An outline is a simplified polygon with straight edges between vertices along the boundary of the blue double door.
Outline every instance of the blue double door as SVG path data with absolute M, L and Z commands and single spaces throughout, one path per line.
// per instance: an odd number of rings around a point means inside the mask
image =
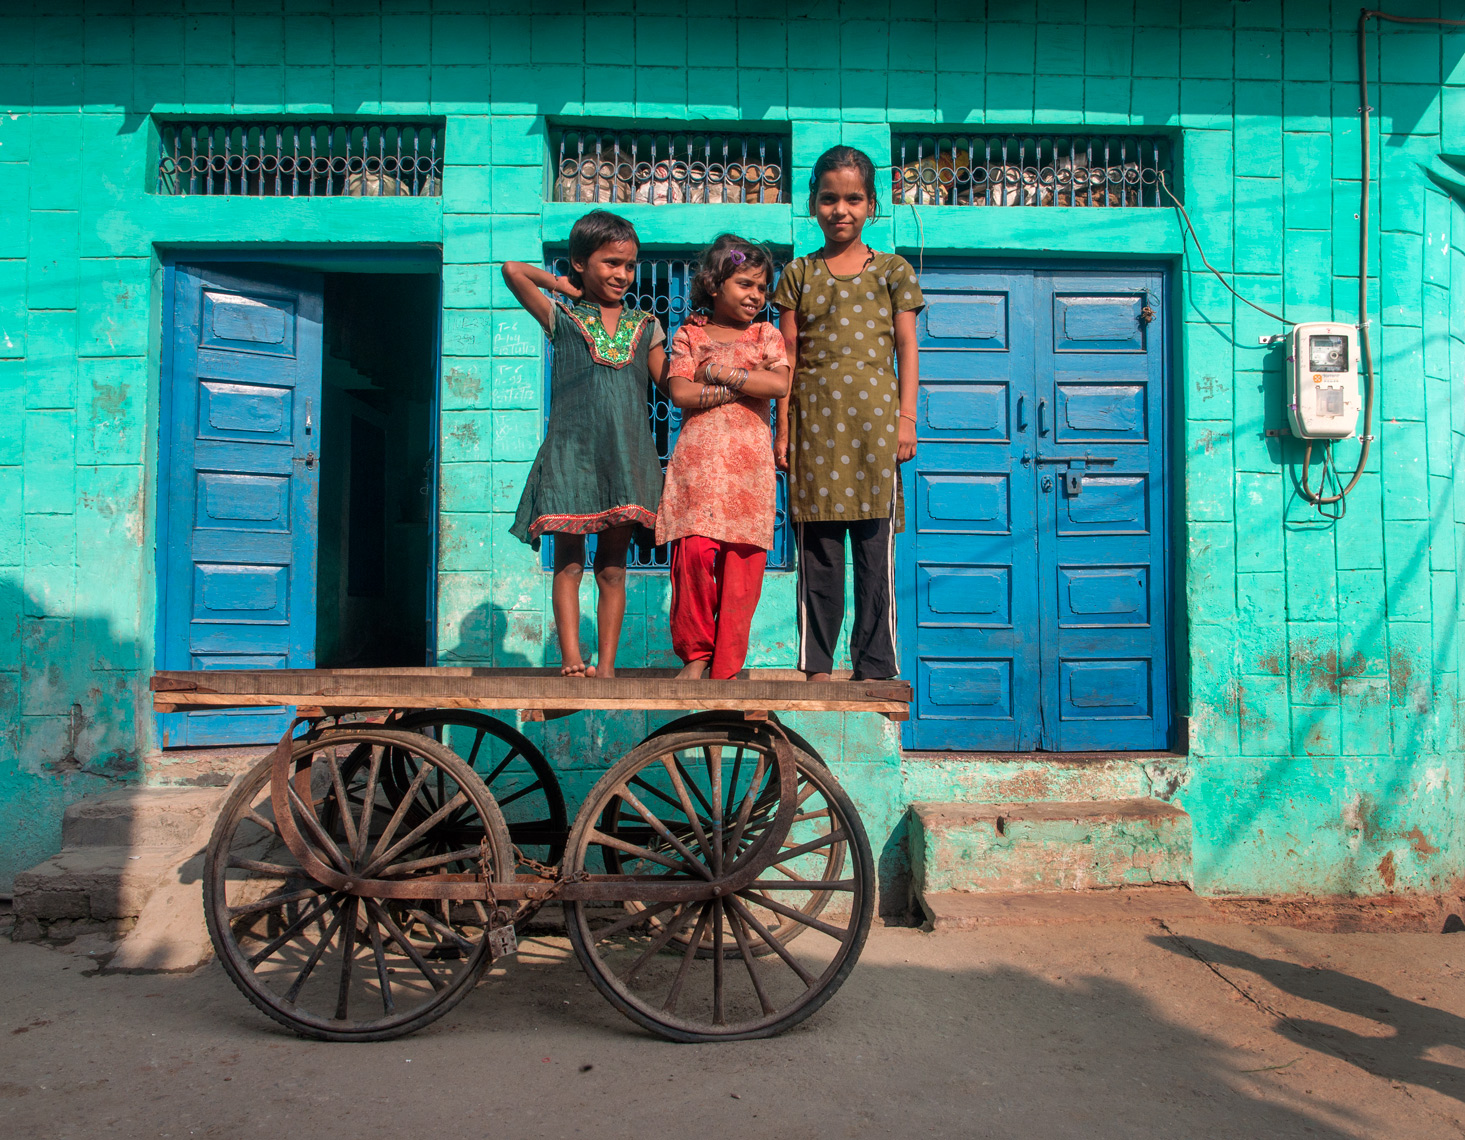
M 931 750 L 1072 751 L 1164 749 L 1171 731 L 1167 445 L 1167 323 L 1165 274 L 1155 269 L 980 267 L 928 267 L 921 280 L 928 306 L 919 314 L 920 384 L 917 457 L 903 468 L 909 527 L 900 542 L 898 602 L 903 674 L 913 680 L 916 695 L 905 747 Z
M 255 267 L 177 266 L 172 269 L 170 365 L 165 386 L 161 461 L 163 504 L 159 537 L 160 661 L 168 669 L 310 668 L 315 662 L 323 295 L 321 275 Z M 288 709 L 164 714 L 159 720 L 164 747 L 240 744 L 278 739 L 289 723 Z

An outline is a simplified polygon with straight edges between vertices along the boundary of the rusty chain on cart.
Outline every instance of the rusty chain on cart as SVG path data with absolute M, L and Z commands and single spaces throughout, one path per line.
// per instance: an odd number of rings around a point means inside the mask
M 513 916 L 507 907 L 501 905 L 493 888 L 490 853 L 488 840 L 485 836 L 480 838 L 478 861 L 478 873 L 483 882 L 484 900 L 488 908 L 487 935 L 491 957 L 495 959 L 517 952 L 517 937 Z M 550 885 L 543 896 L 535 900 L 536 907 L 554 899 L 566 884 L 588 880 L 591 876 L 583 870 L 566 877 L 560 868 L 543 863 L 528 857 L 517 845 L 513 845 L 515 866 L 523 865 L 537 876 L 550 880 Z

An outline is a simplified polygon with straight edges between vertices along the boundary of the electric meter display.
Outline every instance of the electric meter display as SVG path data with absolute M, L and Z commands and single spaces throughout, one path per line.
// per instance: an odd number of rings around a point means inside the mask
M 1347 372 L 1349 367 L 1348 337 L 1341 335 L 1311 335 L 1307 337 L 1308 346 L 1309 368 L 1313 371 L 1336 373 Z
M 1292 434 L 1302 439 L 1343 439 L 1354 434 L 1361 405 L 1359 379 L 1357 371 L 1357 330 L 1352 326 L 1328 322 L 1297 324 L 1289 338 L 1289 418 Z

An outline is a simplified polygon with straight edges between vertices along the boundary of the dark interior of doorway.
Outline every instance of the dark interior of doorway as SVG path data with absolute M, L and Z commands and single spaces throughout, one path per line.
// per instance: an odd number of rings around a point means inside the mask
M 316 659 L 320 668 L 418 666 L 426 663 L 429 630 L 428 589 L 434 561 L 431 548 L 433 401 L 439 281 L 434 275 L 334 273 L 325 275 Z

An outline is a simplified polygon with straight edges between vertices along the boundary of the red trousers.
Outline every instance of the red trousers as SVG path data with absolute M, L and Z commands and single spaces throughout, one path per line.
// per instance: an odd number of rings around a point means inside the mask
M 747 653 L 750 627 L 761 589 L 768 552 L 750 544 L 728 543 L 693 535 L 672 542 L 670 624 L 673 649 L 684 662 L 710 660 L 710 678 L 732 679 L 743 666 Z

